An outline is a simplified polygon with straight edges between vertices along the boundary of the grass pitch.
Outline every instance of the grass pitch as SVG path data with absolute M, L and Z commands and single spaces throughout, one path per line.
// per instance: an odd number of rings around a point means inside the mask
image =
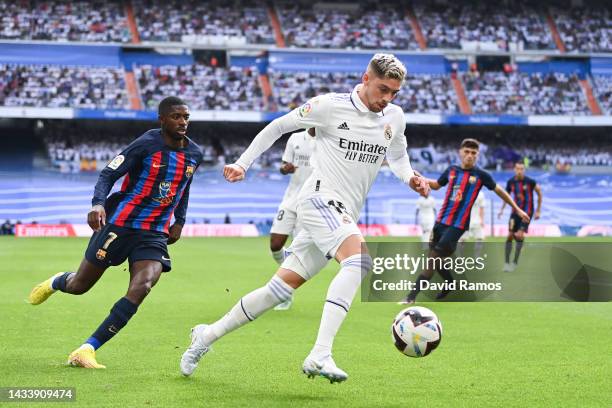
M 321 378 L 307 380 L 300 367 L 316 336 L 325 292 L 338 267 L 334 262 L 296 293 L 294 306 L 287 312 L 271 312 L 218 342 L 191 378 L 181 377 L 177 365 L 188 342 L 189 327 L 201 322 L 212 322 L 228 310 L 241 295 L 266 283 L 276 268 L 267 250 L 267 238 L 247 239 L 228 238 L 184 239 L 172 247 L 173 271 L 164 275 L 129 324 L 117 336 L 98 351 L 98 361 L 108 366 L 107 370 L 88 370 L 66 367 L 67 355 L 92 333 L 127 288 L 128 276 L 125 265 L 110 269 L 87 295 L 74 296 L 58 293 L 38 307 L 24 303 L 32 286 L 56 272 L 74 270 L 79 264 L 87 243 L 87 239 L 25 239 L 1 238 L 0 243 L 0 368 L 0 387 L 75 387 L 77 403 L 56 403 L 52 406 L 130 407 L 235 406 L 348 407 L 537 407 L 612 407 L 612 306 L 608 303 L 424 303 L 437 313 L 444 325 L 444 337 L 438 349 L 425 359 L 410 359 L 396 351 L 390 338 L 390 322 L 402 306 L 356 301 L 335 342 L 334 359 L 350 375 L 348 382 L 332 385 Z

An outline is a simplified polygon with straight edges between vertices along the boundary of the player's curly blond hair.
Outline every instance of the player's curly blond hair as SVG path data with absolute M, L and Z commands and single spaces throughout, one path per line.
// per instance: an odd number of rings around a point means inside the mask
M 392 54 L 378 53 L 373 56 L 368 65 L 368 70 L 380 78 L 396 79 L 403 83 L 407 72 L 405 65 L 396 57 Z

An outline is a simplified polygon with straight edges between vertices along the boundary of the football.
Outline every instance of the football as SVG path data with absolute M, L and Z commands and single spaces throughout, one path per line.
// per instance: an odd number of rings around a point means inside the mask
M 425 307 L 416 306 L 405 309 L 398 313 L 394 320 L 391 328 L 392 338 L 397 349 L 405 355 L 411 357 L 422 357 L 426 356 L 436 349 L 440 343 L 442 336 L 442 325 L 435 313 Z

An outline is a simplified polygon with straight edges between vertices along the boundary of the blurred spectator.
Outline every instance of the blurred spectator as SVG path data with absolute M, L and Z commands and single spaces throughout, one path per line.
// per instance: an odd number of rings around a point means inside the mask
M 276 4 L 276 9 L 278 13 L 285 38 L 288 46 L 307 48 L 344 48 L 367 49 L 419 49 L 402 5 L 390 2 L 370 1 L 350 3 L 335 3 L 331 2 L 319 3 L 305 3 L 297 1 L 284 1 Z
M 464 74 L 463 79 L 467 96 L 472 107 L 474 113 L 506 114 L 525 115 L 535 114 L 546 115 L 562 114 L 587 115 L 591 113 L 576 75 L 569 76 L 561 73 L 536 74 L 492 72 L 476 72 Z
M 1 226 L 0 229 L 0 235 L 14 235 L 14 227 L 10 220 L 7 219 Z
M 106 67 L 71 67 L 51 65 L 14 65 L 0 64 L 0 106 L 63 107 L 101 109 L 129 108 L 123 69 Z
M 274 35 L 264 3 L 253 0 L 215 0 L 203 2 L 195 0 L 171 0 L 162 2 L 155 0 L 132 0 L 141 41 L 153 41 L 194 42 L 197 36 L 206 36 L 209 42 L 223 44 L 228 37 L 246 43 L 269 44 L 274 44 Z
M 194 64 L 181 66 L 167 65 L 156 67 L 148 65 L 136 66 L 134 72 L 139 85 L 143 101 L 147 109 L 155 110 L 160 101 L 167 95 L 180 95 L 189 105 L 192 110 L 263 110 L 263 104 L 262 92 L 258 84 L 257 72 L 251 68 L 230 67 L 226 68 L 212 67 L 199 62 Z
M 60 0 L 30 1 L 18 1 L 0 0 L 0 38 L 15 40 L 43 40 L 66 41 L 107 42 L 131 42 L 131 36 L 128 26 L 123 4 L 117 1 L 103 1 L 99 0 L 83 1 Z

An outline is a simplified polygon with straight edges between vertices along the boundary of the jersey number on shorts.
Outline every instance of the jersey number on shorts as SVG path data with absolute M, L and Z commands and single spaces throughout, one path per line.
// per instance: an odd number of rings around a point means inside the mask
M 331 200 L 327 203 L 328 205 L 329 206 L 335 208 L 338 213 L 341 214 L 346 213 L 346 209 L 343 203 L 342 203 L 338 201 Z

